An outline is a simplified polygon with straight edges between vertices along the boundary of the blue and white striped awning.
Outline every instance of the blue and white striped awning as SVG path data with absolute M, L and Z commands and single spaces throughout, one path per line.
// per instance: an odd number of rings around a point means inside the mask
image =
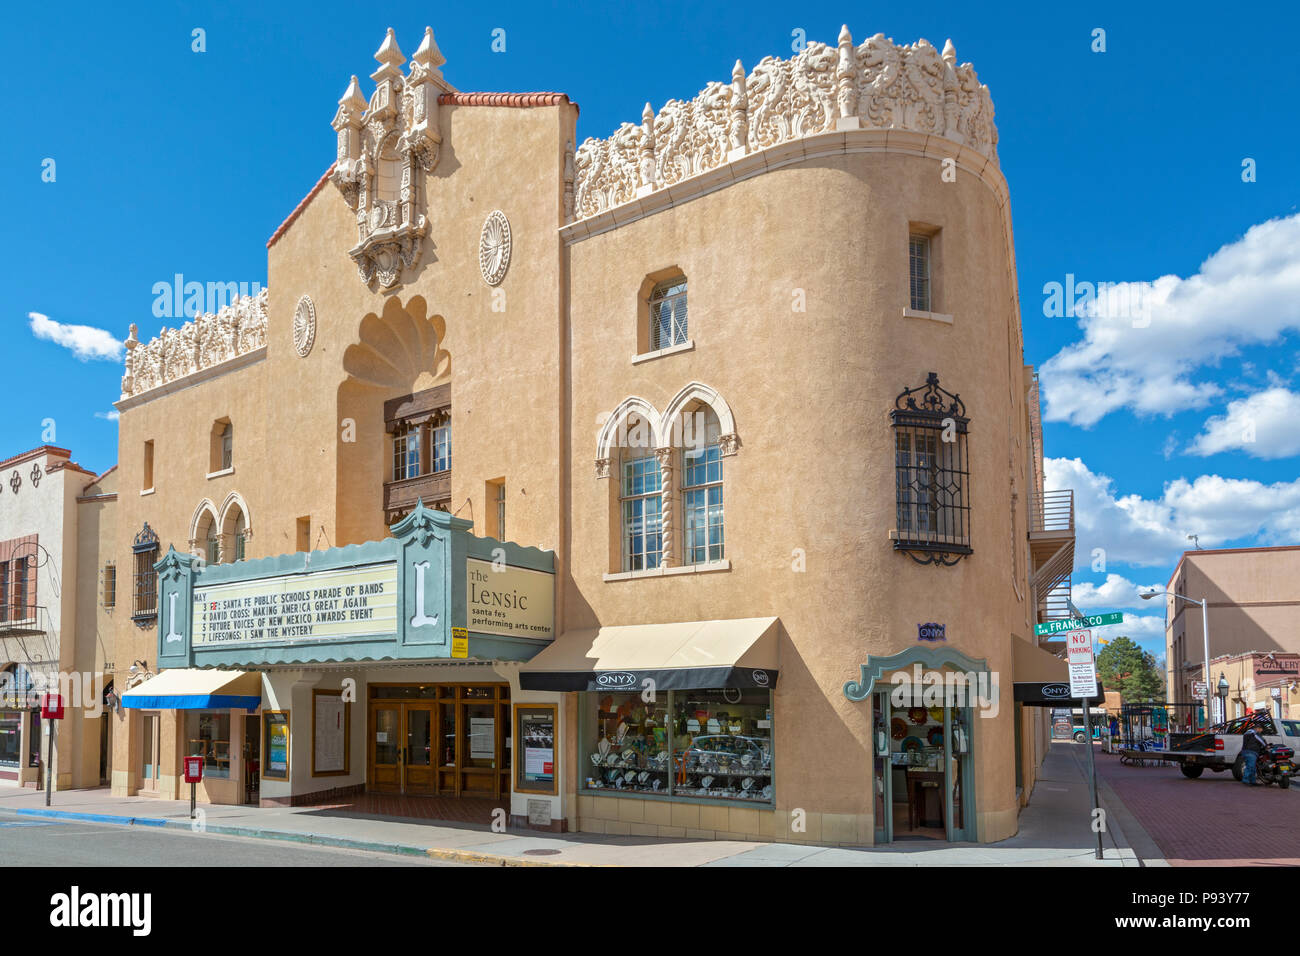
M 209 709 L 213 710 L 242 709 L 252 712 L 257 710 L 261 703 L 261 674 L 254 672 L 178 668 L 166 670 L 122 694 L 122 707 L 130 709 Z

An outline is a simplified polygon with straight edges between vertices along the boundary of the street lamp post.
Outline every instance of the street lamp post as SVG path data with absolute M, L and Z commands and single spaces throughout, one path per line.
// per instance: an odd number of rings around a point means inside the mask
M 1173 592 L 1167 591 L 1153 590 L 1149 592 L 1139 592 L 1140 597 L 1144 600 L 1148 600 L 1158 595 L 1171 595 L 1194 604 L 1199 604 L 1202 610 L 1204 654 L 1204 686 L 1205 690 L 1204 701 L 1206 719 L 1208 723 L 1211 711 L 1210 670 L 1210 659 L 1208 633 L 1208 599 L 1198 600 Z
M 1225 673 L 1221 672 L 1221 676 L 1217 686 L 1217 693 L 1220 703 L 1220 722 L 1224 722 L 1227 720 L 1226 713 L 1226 703 L 1228 695 L 1230 691 L 1230 686 L 1226 679 Z

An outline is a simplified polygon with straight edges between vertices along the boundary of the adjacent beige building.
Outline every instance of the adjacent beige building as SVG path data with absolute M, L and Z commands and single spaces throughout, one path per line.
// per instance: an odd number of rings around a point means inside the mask
M 1235 710 L 1272 702 L 1271 686 L 1280 685 L 1287 718 L 1295 714 L 1300 698 L 1295 697 L 1295 674 L 1278 670 L 1277 660 L 1289 661 L 1300 652 L 1300 546 L 1184 551 L 1165 589 L 1196 601 L 1208 601 L 1210 692 L 1214 695 L 1222 673 L 1231 687 L 1226 716 L 1239 716 Z M 1171 595 L 1166 597 L 1166 646 L 1170 700 L 1193 701 L 1192 683 L 1203 678 L 1205 657 L 1201 607 Z
M 143 340 L 132 326 L 122 392 L 116 561 L 131 570 L 131 607 L 114 618 L 118 683 L 134 659 L 147 663 L 115 738 L 113 793 L 180 795 L 182 757 L 199 752 L 209 772 L 200 796 L 219 802 L 297 803 L 367 791 L 480 799 L 505 806 L 516 823 L 595 832 L 864 844 L 916 836 L 993 841 L 1012 835 L 1048 742 L 1037 689 L 1063 680 L 1064 666 L 1035 645 L 1034 628 L 1068 585 L 1074 550 L 1070 492 L 1044 492 L 1036 377 L 1024 363 L 1010 211 L 988 91 L 952 49 L 875 37 L 856 43 L 846 28 L 835 45 L 814 43 L 791 60 L 767 59 L 601 138 L 576 142 L 577 105 L 562 93 L 462 93 L 448 83 L 431 30 L 407 63 L 389 30 L 367 96 L 354 76 L 336 110 L 336 159 L 268 243 L 269 291 Z M 484 555 L 498 538 L 514 561 L 554 570 L 552 625 L 528 624 L 540 639 L 503 642 L 475 618 L 475 571 L 448 571 L 445 607 L 459 649 L 411 657 L 411 631 L 438 617 L 411 597 L 437 567 L 398 568 L 397 651 L 328 651 L 313 639 L 268 641 L 265 630 L 230 632 L 225 677 L 157 666 L 173 637 L 198 661 L 217 594 L 385 550 L 393 537 L 471 534 Z M 893 695 L 895 677 L 940 680 L 930 698 Z M 164 691 L 240 705 L 169 707 Z M 159 607 L 177 579 L 201 595 Z M 320 731 L 321 720 L 342 721 L 337 741 Z

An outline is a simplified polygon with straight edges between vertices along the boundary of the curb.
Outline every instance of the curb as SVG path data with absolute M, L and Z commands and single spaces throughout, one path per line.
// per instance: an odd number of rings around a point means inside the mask
M 167 821 L 154 818 L 126 817 L 113 815 L 27 808 L 15 808 L 11 811 L 20 815 L 103 823 L 118 825 L 136 825 L 162 827 L 167 825 Z
M 494 865 L 512 867 L 590 867 L 607 866 L 611 864 L 593 864 L 563 861 L 528 860 L 517 857 L 463 850 L 452 850 L 432 848 L 424 851 L 430 858 L 455 862 Z
M 205 833 L 298 843 L 344 849 L 408 856 L 426 856 L 433 859 L 464 863 L 527 867 L 576 867 L 597 865 L 557 861 L 531 860 L 495 854 L 374 842 L 341 837 L 217 824 L 204 826 L 201 832 Z M 31 808 L 14 808 L 13 813 L 28 816 L 82 821 L 124 826 L 144 826 L 193 831 L 189 821 Z

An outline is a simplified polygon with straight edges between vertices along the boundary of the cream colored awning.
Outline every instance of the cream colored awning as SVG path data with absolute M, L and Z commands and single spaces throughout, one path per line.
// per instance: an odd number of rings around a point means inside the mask
M 521 689 L 562 691 L 641 690 L 647 678 L 660 690 L 737 687 L 773 687 L 778 675 L 777 617 L 604 627 L 566 632 L 520 669 Z
M 1065 661 L 1046 651 L 1034 646 L 1024 639 L 1015 638 L 1013 642 L 1013 678 L 1015 682 L 1068 683 L 1068 669 Z
M 177 668 L 167 670 L 122 693 L 122 707 L 130 709 L 234 709 L 256 710 L 261 705 L 261 674 L 254 672 Z

